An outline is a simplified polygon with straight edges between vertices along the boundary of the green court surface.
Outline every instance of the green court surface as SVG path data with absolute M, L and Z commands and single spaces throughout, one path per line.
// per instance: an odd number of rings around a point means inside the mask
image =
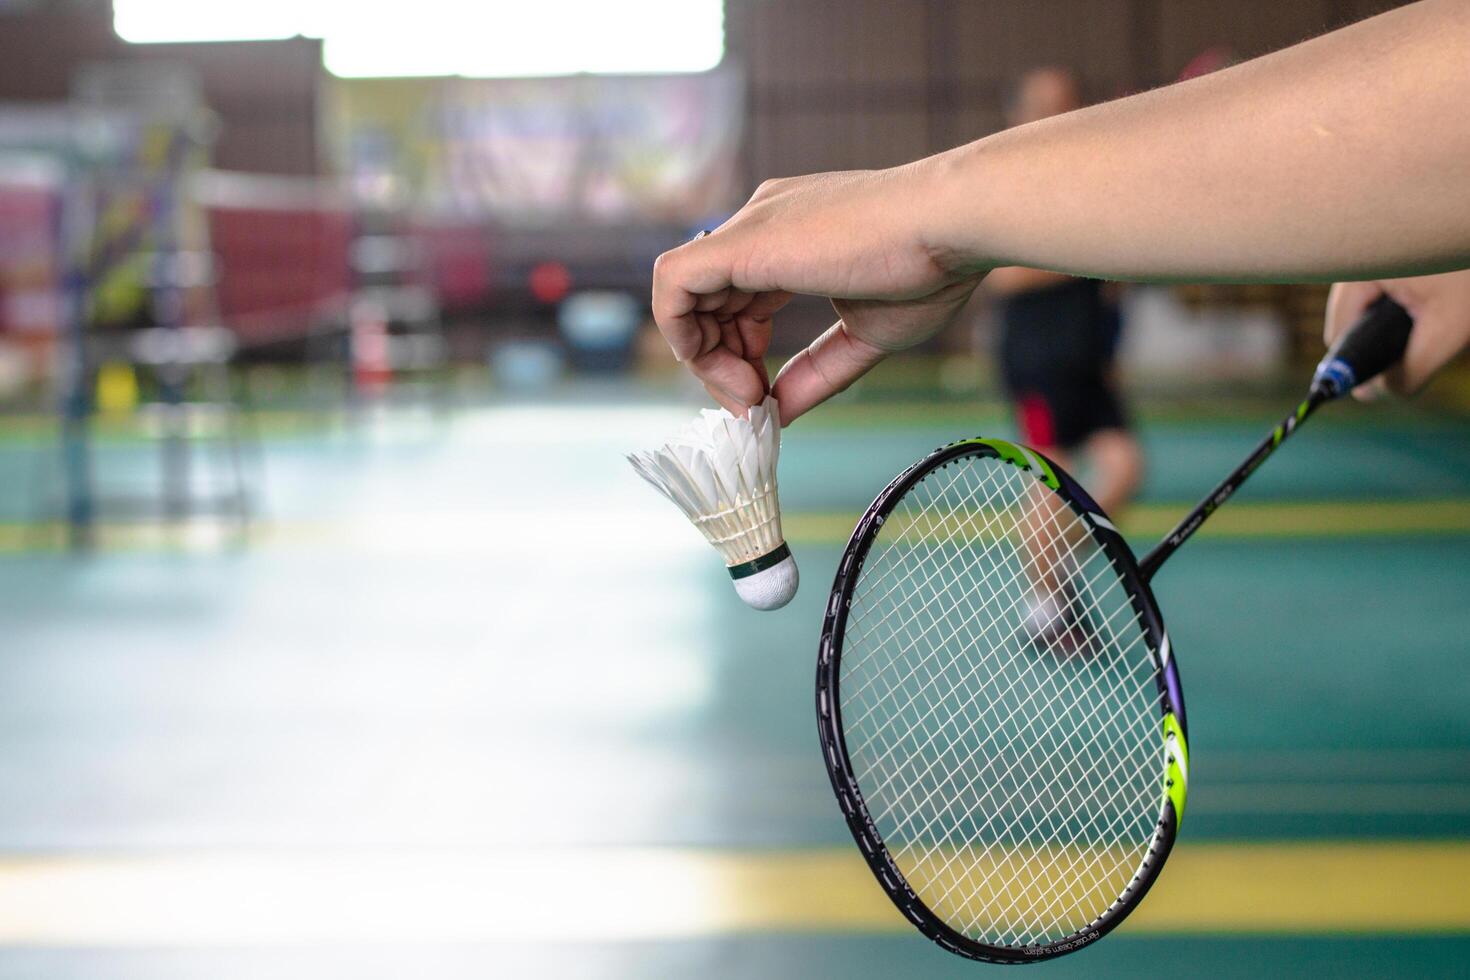
M 55 473 L 43 426 L 10 425 L 0 445 L 0 977 L 493 976 L 646 977 L 955 977 L 996 969 L 957 961 L 907 931 L 851 849 L 818 755 L 811 700 L 817 631 L 836 560 L 854 519 L 891 476 L 924 452 L 960 436 L 1007 433 L 991 408 L 835 406 L 790 429 L 782 457 L 783 507 L 805 584 L 791 607 L 759 615 L 737 601 L 716 555 L 620 458 L 665 436 L 694 406 L 602 395 L 581 399 L 268 425 L 250 464 L 262 490 L 248 536 L 206 524 L 172 529 L 104 522 L 97 554 L 77 557 L 57 547 L 44 495 Z M 1470 948 L 1470 681 L 1465 665 L 1470 575 L 1470 420 L 1344 405 L 1314 419 L 1155 583 L 1185 679 L 1192 734 L 1190 803 L 1180 844 L 1156 891 L 1119 935 L 1037 974 L 1100 977 L 1154 970 L 1192 976 L 1453 976 Z M 1144 417 L 1152 468 L 1144 501 L 1122 524 L 1142 548 L 1234 463 L 1274 420 L 1191 417 Z M 148 487 L 157 458 L 147 441 L 118 435 L 101 443 L 98 482 L 107 490 Z
M 189 951 L 28 951 L 10 955 L 0 965 L 0 976 L 10 980 L 53 980 L 60 977 L 98 976 L 164 980 L 190 980 L 202 976 L 231 980 L 264 976 L 351 977 L 372 980 L 416 976 L 461 980 L 492 976 L 520 977 L 552 976 L 588 980 L 628 977 L 717 977 L 747 980 L 772 978 L 919 977 L 943 980 L 990 975 L 1001 968 L 966 962 L 908 939 L 839 935 L 732 937 L 709 941 L 578 945 L 566 947 L 520 946 L 451 948 L 384 945 L 366 949 L 229 950 L 227 955 Z M 1156 967 L 1180 976 L 1249 980 L 1264 976 L 1459 977 L 1470 944 L 1458 937 L 1373 938 L 1253 938 L 1245 942 L 1231 937 L 1141 939 L 1119 936 L 1088 950 L 1088 954 L 1029 968 L 1027 975 L 1060 978 L 1127 978 Z

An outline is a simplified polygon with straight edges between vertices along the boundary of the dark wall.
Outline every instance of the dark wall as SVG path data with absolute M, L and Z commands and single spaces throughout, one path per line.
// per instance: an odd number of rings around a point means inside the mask
M 1222 44 L 1242 58 L 1265 53 L 1396 5 L 1388 0 L 726 0 L 729 53 L 749 70 L 750 122 L 746 165 L 752 185 L 765 178 L 822 170 L 889 166 L 983 136 L 1001 127 L 1000 102 L 1009 79 L 1027 68 L 1052 63 L 1077 69 L 1094 99 L 1108 98 L 1171 81 L 1199 52 Z
M 1172 81 L 1207 48 L 1224 47 L 1241 59 L 1257 56 L 1396 6 L 1395 0 L 726 0 L 728 54 L 747 69 L 749 109 L 744 165 L 749 190 L 764 179 L 826 170 L 888 167 L 979 138 L 1002 128 L 1001 104 L 1005 88 L 1019 72 L 1041 65 L 1066 65 L 1079 72 L 1092 99 L 1104 100 Z M 1319 348 L 1321 288 L 1260 287 L 1238 296 L 1219 286 L 1210 295 L 1211 302 L 1276 306 L 1313 352 Z M 796 349 L 832 322 L 831 308 L 823 302 L 799 297 L 785 313 L 776 345 L 782 352 Z M 949 340 L 966 343 L 960 329 Z
M 0 102 L 57 101 L 67 98 L 74 69 L 88 62 L 126 60 L 179 60 L 198 72 L 206 101 L 219 115 L 222 126 L 214 157 L 215 164 L 228 169 L 287 174 L 320 173 L 319 108 L 322 83 L 321 41 L 309 39 L 239 43 L 131 45 L 118 39 L 112 29 L 110 12 L 58 13 L 38 11 L 0 14 Z
M 820 170 L 891 165 L 982 136 L 1000 127 L 999 99 L 1009 78 L 1028 67 L 1048 63 L 1070 64 L 1082 74 L 1093 96 L 1103 99 L 1169 81 L 1200 51 L 1223 44 L 1244 58 L 1263 53 L 1393 5 L 1389 0 L 726 0 L 729 53 L 749 70 L 750 114 L 745 164 L 751 186 L 765 178 Z M 178 58 L 196 67 L 203 79 L 206 97 L 225 123 L 215 162 L 230 169 L 299 174 L 321 172 L 319 111 L 323 74 L 320 41 L 305 39 L 271 42 L 134 46 L 115 37 L 107 9 L 52 13 L 43 8 L 0 15 L 0 101 L 64 99 L 74 67 L 86 61 L 125 58 Z

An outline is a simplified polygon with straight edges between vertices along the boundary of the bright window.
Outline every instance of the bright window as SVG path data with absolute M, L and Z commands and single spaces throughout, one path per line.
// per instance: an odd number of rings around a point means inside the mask
M 697 72 L 716 67 L 724 53 L 723 0 L 407 0 L 390 4 L 365 0 L 254 0 L 241 4 L 191 0 L 114 0 L 116 32 L 125 40 L 137 43 L 277 39 L 300 35 L 323 38 L 326 68 L 342 77 L 424 76 L 460 75 L 475 77 L 537 76 L 582 73 L 648 73 Z

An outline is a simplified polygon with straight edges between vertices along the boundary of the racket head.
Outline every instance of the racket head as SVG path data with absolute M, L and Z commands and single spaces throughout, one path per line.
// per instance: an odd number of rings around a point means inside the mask
M 1102 937 L 1137 907 L 1166 861 L 1182 818 L 1188 773 L 1187 724 L 1178 673 L 1158 607 L 1127 543 L 1089 495 L 1055 463 L 1032 450 L 999 440 L 973 438 L 938 449 L 895 478 L 863 515 L 842 555 L 825 615 L 818 657 L 816 703 L 824 761 L 849 829 L 880 885 L 906 918 L 939 946 L 972 959 L 1002 963 L 1032 962 L 1072 952 Z M 1071 593 L 1088 624 L 1068 645 L 1039 625 L 1028 606 L 1027 591 Z M 1066 533 L 1036 544 L 1049 522 Z

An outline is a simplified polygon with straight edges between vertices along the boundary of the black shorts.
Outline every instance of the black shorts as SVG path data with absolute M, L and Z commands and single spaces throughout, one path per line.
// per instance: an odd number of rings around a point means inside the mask
M 1128 428 L 1128 419 L 1121 401 L 1105 378 L 1094 376 L 1085 378 L 1058 378 L 1007 392 L 1013 403 L 1022 443 L 1040 450 L 1057 449 L 1072 450 L 1098 431 Z
M 1073 449 L 1097 431 L 1128 428 L 1127 414 L 1110 378 L 1119 330 L 1118 312 L 1102 295 L 1101 282 L 1078 279 L 1008 298 L 1000 306 L 1002 332 L 999 362 L 1003 386 L 1014 405 L 1022 441 L 1038 449 Z

